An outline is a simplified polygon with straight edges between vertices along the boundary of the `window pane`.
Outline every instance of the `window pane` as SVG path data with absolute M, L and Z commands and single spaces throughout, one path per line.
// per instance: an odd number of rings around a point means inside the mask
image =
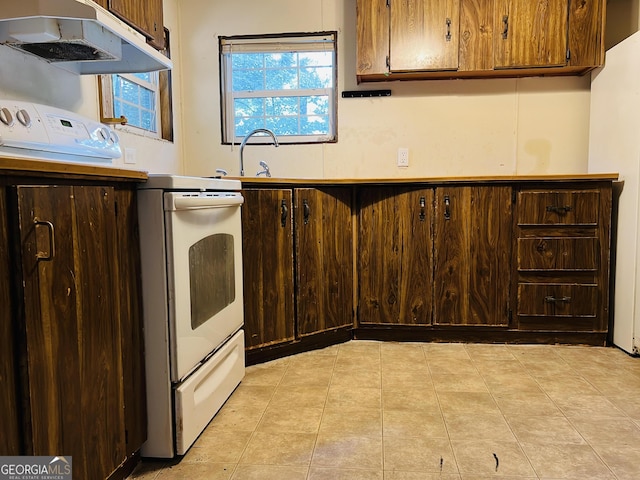
M 322 88 L 330 88 L 332 85 L 332 69 L 329 67 L 315 67 L 311 68 L 304 68 L 300 70 L 300 87 L 305 89 Z
M 234 72 L 239 69 L 262 69 L 264 65 L 264 54 L 244 53 L 237 53 L 232 55 L 232 67 Z
M 329 130 L 329 121 L 328 116 L 310 116 L 308 117 L 301 117 L 301 133 L 309 135 L 310 134 L 327 134 Z
M 258 118 L 252 117 L 236 117 L 235 122 L 235 135 L 238 136 L 244 137 L 253 130 L 257 128 L 265 128 L 265 122 L 263 117 Z
M 266 89 L 269 90 L 292 89 L 298 88 L 298 70 L 294 68 L 287 68 L 285 69 L 272 69 L 266 70 Z
M 233 91 L 247 91 L 262 90 L 265 88 L 264 83 L 264 70 L 260 69 L 256 70 L 250 70 L 241 69 L 233 71 Z
M 300 134 L 298 122 L 298 116 L 294 117 L 267 117 L 267 128 L 271 129 L 277 135 L 296 135 Z
M 299 61 L 301 66 L 332 66 L 333 62 L 333 53 L 330 51 L 326 52 L 303 52 L 299 53 Z
M 152 81 L 152 74 L 148 72 L 149 73 L 135 73 L 132 75 L 144 81 L 151 83 Z
M 271 53 L 265 55 L 265 66 L 268 68 L 272 68 L 297 67 L 297 54 L 290 52 L 283 53 Z
M 301 103 L 300 110 L 303 115 L 327 115 L 329 111 L 329 96 L 310 96 L 308 97 L 301 97 Z
M 266 115 L 271 116 L 278 116 L 293 115 L 297 116 L 299 113 L 299 97 L 272 97 L 266 99 Z
M 245 116 L 264 116 L 264 98 L 239 98 L 234 100 L 234 108 L 236 117 Z
M 144 108 L 150 110 L 154 109 L 154 92 L 145 88 L 140 87 L 140 105 Z
M 140 127 L 150 131 L 156 132 L 155 117 L 154 112 L 146 110 L 140 110 L 141 118 L 141 122 Z

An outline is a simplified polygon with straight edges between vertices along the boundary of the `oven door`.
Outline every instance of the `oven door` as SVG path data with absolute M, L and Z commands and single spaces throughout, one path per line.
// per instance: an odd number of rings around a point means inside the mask
M 224 341 L 240 329 L 243 322 L 241 215 L 240 209 L 244 199 L 239 192 L 212 192 L 192 193 L 166 192 L 164 196 L 166 232 L 169 310 L 170 364 L 172 382 L 177 382 L 184 378 L 208 356 L 222 345 Z

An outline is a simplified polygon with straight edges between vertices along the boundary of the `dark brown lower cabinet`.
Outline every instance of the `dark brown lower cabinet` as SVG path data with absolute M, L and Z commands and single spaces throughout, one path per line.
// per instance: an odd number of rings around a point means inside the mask
M 242 212 L 243 226 L 243 251 L 245 332 L 247 348 L 253 349 L 283 344 L 316 334 L 351 326 L 353 322 L 353 248 L 350 187 L 328 187 L 324 188 L 266 189 L 243 189 L 245 200 Z
M 432 276 L 433 272 L 433 189 L 420 189 L 405 187 L 363 187 L 358 190 L 358 282 L 359 286 L 358 303 L 359 307 L 358 325 L 402 324 L 407 325 L 431 325 L 433 290 Z
M 297 261 L 296 276 L 297 333 L 300 337 L 352 325 L 353 321 L 353 246 L 351 206 L 351 189 L 347 187 L 327 187 L 325 188 L 298 188 L 294 190 L 295 204 L 295 257 Z
M 607 332 L 609 320 L 609 287 L 612 191 L 610 184 L 569 184 L 554 188 L 544 185 L 532 186 L 520 189 L 517 195 L 517 214 L 515 223 L 516 243 L 515 259 L 517 290 L 517 327 L 522 330 L 596 332 Z
M 3 429 L 0 454 L 49 456 L 60 455 L 73 457 L 73 479 L 106 479 L 138 450 L 146 438 L 146 406 L 140 296 L 140 264 L 135 183 L 127 181 L 99 183 L 89 180 L 63 178 L 58 185 L 51 185 L 52 178 L 2 176 L 0 191 L 0 375 L 3 387 L 0 401 Z
M 12 320 L 12 303 L 10 294 L 11 290 L 9 243 L 7 224 L 6 188 L 0 186 L 0 386 L 0 425 L 2 425 L 2 435 L 0 435 L 0 455 L 19 455 L 21 451 L 21 439 L 19 419 L 18 394 L 18 385 L 16 381 L 17 364 L 15 360 L 15 347 L 14 326 Z
M 27 452 L 34 455 L 73 455 L 74 479 L 105 478 L 125 460 L 124 395 L 120 337 L 116 218 L 114 189 L 110 187 L 68 186 L 20 186 L 16 189 L 21 246 L 28 375 L 30 428 L 30 447 Z
M 512 188 L 508 186 L 443 186 L 435 189 L 434 282 L 434 324 L 449 325 L 507 326 L 509 322 L 510 296 L 512 205 Z
M 245 202 L 242 208 L 244 305 L 245 323 L 245 342 L 248 349 L 294 340 L 293 230 L 292 189 L 244 189 L 243 194 Z
M 398 182 L 361 181 L 328 186 L 326 181 L 279 183 L 280 188 L 246 180 L 243 220 L 246 343 L 254 359 L 265 351 L 270 359 L 279 355 L 274 346 L 284 344 L 293 347 L 282 354 L 305 350 L 307 340 L 330 331 L 349 334 L 349 338 L 392 340 L 605 344 L 609 318 L 610 241 L 612 226 L 612 178 L 585 176 L 581 179 L 554 178 L 477 180 L 453 179 Z

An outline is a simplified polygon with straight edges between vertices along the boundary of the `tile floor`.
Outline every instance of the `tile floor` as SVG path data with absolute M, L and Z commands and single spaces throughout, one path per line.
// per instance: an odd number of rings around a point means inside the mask
M 187 454 L 179 462 L 143 461 L 135 470 L 130 479 L 250 480 L 463 480 L 502 477 L 514 479 L 640 479 L 640 361 L 615 348 L 465 344 L 432 344 L 355 341 L 246 368 L 246 377 Z

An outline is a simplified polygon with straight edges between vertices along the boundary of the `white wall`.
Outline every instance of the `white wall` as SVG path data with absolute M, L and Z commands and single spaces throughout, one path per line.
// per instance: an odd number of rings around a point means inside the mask
M 69 110 L 97 120 L 99 116 L 97 77 L 92 75 L 79 76 L 50 65 L 43 61 L 4 46 L 0 46 L 0 99 L 8 99 L 37 102 Z M 118 167 L 155 172 L 183 173 L 184 169 L 181 153 L 181 104 L 178 89 L 174 94 L 174 110 L 177 120 L 174 125 L 176 142 L 172 143 L 149 138 L 119 130 L 122 146 L 136 149 L 137 163 L 134 165 L 124 164 L 123 159 L 114 160 L 113 165 Z M 165 24 L 177 38 L 177 0 L 164 0 Z M 181 82 L 179 51 L 176 47 L 172 53 L 174 63 L 173 80 L 175 86 Z
M 192 175 L 211 175 L 220 166 L 236 176 L 239 172 L 238 147 L 221 146 L 217 36 L 225 35 L 338 30 L 339 90 L 390 88 L 393 96 L 373 99 L 338 99 L 338 142 L 334 144 L 295 146 L 250 146 L 245 151 L 245 170 L 249 176 L 257 171 L 259 160 L 267 160 L 275 177 L 361 178 L 556 173 L 585 173 L 587 168 L 590 84 L 590 77 L 432 81 L 355 85 L 355 0 L 238 0 L 231 2 L 200 0 L 180 0 L 180 41 L 184 80 L 183 84 L 186 172 Z M 410 167 L 402 169 L 395 165 L 398 146 L 410 148 Z

